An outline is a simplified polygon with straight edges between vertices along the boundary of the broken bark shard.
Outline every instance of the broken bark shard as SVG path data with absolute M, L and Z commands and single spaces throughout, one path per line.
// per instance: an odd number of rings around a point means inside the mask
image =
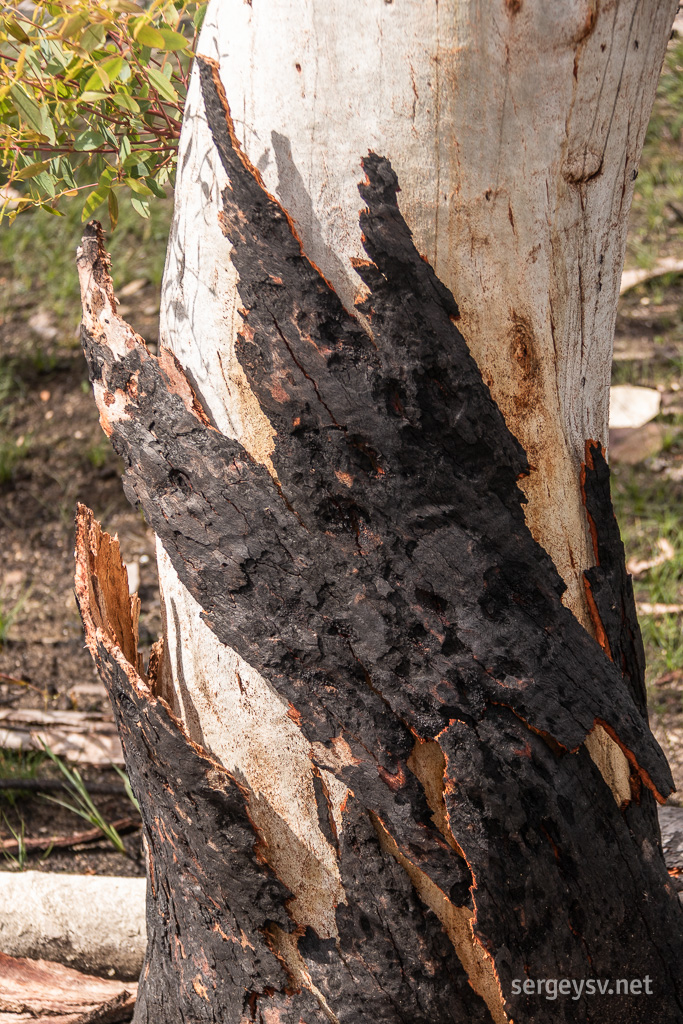
M 549 558 L 526 528 L 517 480 L 527 469 L 526 458 L 498 411 L 456 326 L 457 303 L 416 250 L 395 199 L 399 184 L 388 161 L 371 153 L 365 160 L 361 225 L 370 262 L 356 266 L 370 292 L 362 307 L 372 338 L 304 255 L 289 219 L 239 149 L 215 66 L 199 59 L 207 119 L 230 182 L 223 194 L 222 222 L 233 248 L 245 321 L 236 347 L 244 372 L 276 434 L 272 461 L 277 481 L 238 444 L 212 428 L 176 364 L 156 359 L 116 315 L 102 239 L 94 226 L 87 230 L 79 260 L 84 286 L 84 346 L 105 427 L 127 467 L 124 485 L 131 501 L 139 503 L 214 633 L 274 685 L 315 747 L 318 762 L 351 789 L 364 813 L 376 816 L 408 862 L 424 873 L 456 907 L 474 903 L 474 936 L 494 965 L 508 1010 L 517 1021 L 542 1020 L 536 999 L 512 993 L 513 978 L 548 976 L 549 968 L 570 977 L 627 973 L 656 977 L 663 1022 L 680 1020 L 682 995 L 669 966 L 681 955 L 680 908 L 656 846 L 643 853 L 641 830 L 631 828 L 581 744 L 599 722 L 625 751 L 640 785 L 662 801 L 673 785 L 664 757 L 649 731 L 633 681 L 583 629 L 561 602 L 563 583 Z M 437 827 L 424 788 L 408 764 L 416 741 L 438 743 L 444 756 L 444 798 L 453 845 Z M 590 1004 L 594 1021 L 639 1020 L 638 999 Z M 557 1021 L 573 1020 L 586 1006 L 553 1007 Z M 350 755 L 341 766 L 334 747 L 343 741 Z

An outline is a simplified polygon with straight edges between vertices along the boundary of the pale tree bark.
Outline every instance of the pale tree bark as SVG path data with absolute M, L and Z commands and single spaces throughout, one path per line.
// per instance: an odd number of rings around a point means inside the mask
M 209 6 L 186 110 L 161 311 L 162 356 L 157 362 L 117 316 L 101 239 L 91 230 L 81 252 L 86 350 L 104 427 L 128 465 L 126 488 L 157 531 L 166 638 L 146 676 L 139 665 L 115 553 L 84 512 L 79 527 L 79 593 L 88 640 L 110 686 L 150 843 L 149 951 L 136 1020 L 531 1021 L 554 1020 L 680 1020 L 681 911 L 663 866 L 654 807 L 671 789 L 668 768 L 647 727 L 641 641 L 609 497 L 605 448 L 612 338 L 633 182 L 676 3 L 638 0 L 549 4 L 524 0 L 481 2 L 230 0 Z M 514 989 L 514 979 L 647 976 L 654 995 L 549 1001 Z

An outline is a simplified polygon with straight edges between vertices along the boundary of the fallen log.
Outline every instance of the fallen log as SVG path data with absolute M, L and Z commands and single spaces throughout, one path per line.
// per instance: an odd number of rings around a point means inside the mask
M 28 871 L 22 873 L 0 872 L 0 951 L 8 955 L 54 961 L 91 973 L 106 975 L 111 970 L 121 979 L 134 979 L 138 977 L 143 961 L 146 944 L 145 900 L 146 879 L 134 877 L 84 876 Z
M 129 1019 L 135 1004 L 137 984 L 103 979 L 87 975 L 54 962 L 11 957 L 0 952 L 0 1024 L 19 1024 L 30 1021 L 34 1024 L 115 1024 Z
M 32 749 L 41 750 L 45 744 L 57 755 L 75 763 L 98 765 L 123 765 L 123 756 L 113 715 L 89 712 L 7 708 L 0 710 L 0 747 L 15 749 Z

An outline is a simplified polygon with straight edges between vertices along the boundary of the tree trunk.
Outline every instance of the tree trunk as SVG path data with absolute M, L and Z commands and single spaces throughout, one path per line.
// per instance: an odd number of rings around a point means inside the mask
M 104 428 L 127 465 L 124 487 L 157 532 L 166 635 L 146 675 L 136 653 L 135 619 L 115 546 L 82 509 L 79 520 L 77 589 L 89 644 L 109 687 L 149 846 L 148 950 L 135 1021 L 548 1021 L 681 1021 L 681 910 L 662 861 L 655 807 L 672 789 L 668 767 L 647 726 L 642 645 L 610 497 L 605 453 L 611 345 L 632 186 L 675 4 L 640 0 L 568 3 L 551 12 L 541 0 L 348 1 L 231 2 L 209 7 L 187 105 L 162 303 L 162 352 L 157 360 L 117 315 L 101 233 L 90 226 L 79 257 L 84 303 L 84 344 Z M 608 982 L 603 994 L 577 985 L 590 977 Z M 559 995 L 545 979 L 577 982 Z M 615 981 L 646 979 L 624 995 Z

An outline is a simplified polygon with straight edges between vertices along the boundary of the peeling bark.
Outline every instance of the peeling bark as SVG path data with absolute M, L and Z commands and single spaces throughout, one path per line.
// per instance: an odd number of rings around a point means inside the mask
M 513 978 L 650 976 L 661 1022 L 680 1021 L 683 1005 L 676 967 L 683 953 L 680 906 L 665 869 L 652 807 L 672 789 L 669 768 L 646 723 L 638 629 L 618 535 L 609 506 L 607 467 L 596 447 L 588 453 L 584 491 L 599 563 L 587 579 L 602 648 L 561 602 L 566 585 L 526 524 L 518 482 L 529 470 L 525 453 L 508 429 L 457 327 L 458 304 L 416 249 L 396 201 L 398 181 L 387 159 L 366 156 L 361 227 L 368 259 L 354 264 L 368 291 L 354 317 L 304 252 L 290 219 L 239 146 L 215 64 L 199 60 L 208 123 L 230 183 L 223 193 L 222 225 L 230 240 L 243 309 L 237 352 L 246 379 L 275 433 L 269 466 L 255 461 L 242 444 L 218 432 L 169 352 L 155 358 L 118 316 L 99 229 L 88 227 L 79 257 L 84 299 L 84 346 L 104 428 L 127 466 L 123 487 L 154 528 L 177 574 L 218 639 L 269 681 L 312 746 L 319 827 L 336 853 L 345 900 L 336 909 L 337 936 L 323 937 L 287 918 L 288 891 L 272 875 L 273 863 L 249 813 L 250 791 L 235 779 L 219 801 L 206 778 L 210 760 L 184 736 L 159 695 L 155 697 L 88 635 L 111 691 L 128 694 L 118 718 L 135 787 L 154 792 L 143 811 L 154 855 L 152 905 L 165 924 L 149 977 L 168 971 L 166 890 L 202 870 L 200 904 L 214 892 L 246 916 L 246 937 L 280 957 L 237 957 L 245 991 L 278 989 L 280 1020 L 314 1012 L 337 1020 L 503 1020 L 503 1008 L 516 1021 L 545 1021 L 548 1007 L 533 996 L 512 994 Z M 604 728 L 630 761 L 631 797 L 622 810 L 583 745 L 596 726 Z M 553 1020 L 649 1021 L 653 1011 L 642 996 L 554 1003 Z M 188 890 L 173 913 L 184 950 L 205 942 Z M 224 875 L 221 857 L 203 842 L 227 820 L 239 823 L 225 839 L 245 877 Z M 466 923 L 480 952 L 481 977 L 460 967 L 456 919 Z M 340 827 L 323 782 L 325 771 L 349 789 Z M 181 784 L 147 764 L 162 737 Z M 175 1019 L 149 981 L 150 1020 Z M 234 993 L 224 1010 L 227 1021 L 249 1015 Z M 177 866 L 160 838 L 162 831 L 184 850 Z M 119 631 L 128 666 L 137 664 L 127 630 Z

